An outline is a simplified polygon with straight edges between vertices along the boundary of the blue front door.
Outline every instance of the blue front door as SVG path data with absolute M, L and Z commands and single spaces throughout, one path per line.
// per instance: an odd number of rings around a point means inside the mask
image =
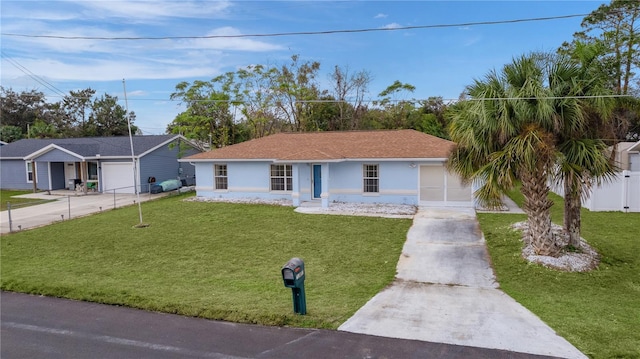
M 313 198 L 316 199 L 321 197 L 322 190 L 321 177 L 321 165 L 313 165 Z

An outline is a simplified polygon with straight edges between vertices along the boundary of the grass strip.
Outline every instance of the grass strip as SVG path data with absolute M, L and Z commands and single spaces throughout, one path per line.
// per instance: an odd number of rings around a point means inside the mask
M 0 190 L 0 211 L 4 211 L 8 209 L 7 202 L 10 202 L 13 209 L 26 207 L 40 204 L 53 201 L 55 200 L 41 200 L 26 198 L 21 198 L 13 197 L 20 195 L 33 193 L 33 191 L 19 190 Z

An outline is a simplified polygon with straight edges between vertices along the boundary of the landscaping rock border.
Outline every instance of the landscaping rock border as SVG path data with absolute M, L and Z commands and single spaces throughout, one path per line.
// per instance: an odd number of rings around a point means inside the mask
M 554 236 L 561 239 L 561 246 L 565 247 L 557 257 L 536 255 L 532 246 L 526 242 L 524 234 L 528 231 L 528 222 L 517 222 L 510 227 L 514 230 L 522 231 L 524 246 L 522 250 L 522 256 L 530 262 L 540 264 L 548 268 L 570 272 L 585 272 L 593 270 L 599 265 L 600 257 L 597 251 L 588 244 L 585 240 L 581 238 L 581 247 L 577 250 L 573 251 L 566 248 L 568 240 L 561 226 L 553 224 L 552 229 Z

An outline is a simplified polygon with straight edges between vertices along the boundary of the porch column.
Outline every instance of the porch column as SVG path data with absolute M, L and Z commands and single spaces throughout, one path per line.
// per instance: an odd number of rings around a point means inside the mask
M 81 161 L 83 162 L 80 162 L 80 179 L 83 184 L 83 191 L 86 195 L 87 191 L 87 164 L 85 161 Z
M 323 163 L 321 166 L 321 179 L 322 177 L 321 185 L 322 189 L 321 196 L 321 204 L 322 208 L 329 208 L 329 163 Z
M 297 207 L 300 206 L 300 186 L 299 165 L 301 164 L 296 163 L 292 165 L 292 198 L 293 206 Z
M 33 189 L 33 193 L 37 193 L 37 172 L 36 168 L 37 166 L 35 161 L 33 161 L 31 162 L 32 166 L 32 177 Z

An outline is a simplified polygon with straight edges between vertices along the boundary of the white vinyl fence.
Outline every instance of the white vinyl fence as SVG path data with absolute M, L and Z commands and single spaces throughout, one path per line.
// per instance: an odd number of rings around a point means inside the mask
M 592 211 L 612 211 L 635 212 L 640 212 L 640 172 L 623 171 L 613 181 L 594 188 L 590 197 L 582 206 Z

